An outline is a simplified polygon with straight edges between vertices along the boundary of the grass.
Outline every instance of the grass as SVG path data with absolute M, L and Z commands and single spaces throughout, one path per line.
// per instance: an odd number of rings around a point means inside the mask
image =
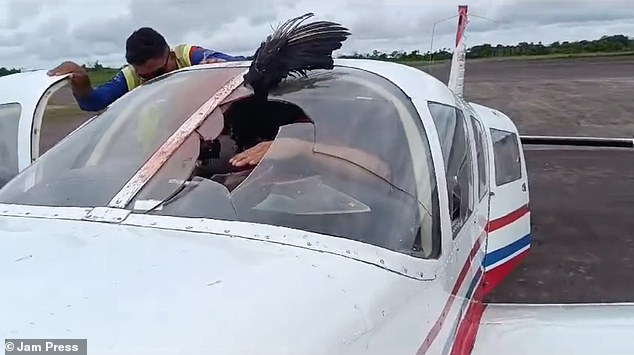
M 599 52 L 585 53 L 557 54 L 535 55 L 512 56 L 477 58 L 467 58 L 468 62 L 496 61 L 517 60 L 523 60 L 527 61 L 536 60 L 574 59 L 575 58 L 596 58 L 607 57 L 630 56 L 634 56 L 634 51 L 624 51 L 622 52 Z M 397 61 L 397 63 L 413 66 L 418 66 L 429 65 L 429 60 L 405 60 L 403 61 Z M 452 61 L 449 59 L 445 59 L 441 60 L 434 60 L 432 65 L 445 63 Z
M 561 59 L 586 58 L 614 57 L 621 56 L 630 56 L 634 55 L 634 51 L 625 51 L 623 52 L 599 52 L 587 53 L 553 54 L 541 55 L 519 56 L 498 57 L 484 58 L 478 60 L 536 60 Z
M 92 71 L 88 72 L 89 77 L 93 87 L 96 86 L 100 85 L 108 81 L 114 77 L 118 71 L 117 69 L 102 69 L 104 70 L 96 71 Z

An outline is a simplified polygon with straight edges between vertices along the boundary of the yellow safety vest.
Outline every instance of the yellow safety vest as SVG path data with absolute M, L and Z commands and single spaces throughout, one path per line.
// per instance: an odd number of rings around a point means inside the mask
M 145 154 L 149 154 L 157 137 L 161 132 L 158 130 L 165 129 L 166 122 L 161 121 L 162 117 L 161 110 L 156 107 L 153 103 L 149 103 L 141 108 L 137 115 L 137 138 L 140 145 L 138 148 L 142 150 Z M 191 45 L 179 45 L 172 49 L 176 55 L 178 68 L 184 68 L 192 65 L 190 55 Z M 129 91 L 143 84 L 144 80 L 138 76 L 132 66 L 127 66 L 122 70 L 128 85 Z
M 176 54 L 177 64 L 179 69 L 186 67 L 192 66 L 190 55 L 190 51 L 193 45 L 182 44 L 171 49 Z M 128 92 L 142 84 L 145 80 L 138 76 L 132 65 L 128 65 L 122 69 L 128 88 Z

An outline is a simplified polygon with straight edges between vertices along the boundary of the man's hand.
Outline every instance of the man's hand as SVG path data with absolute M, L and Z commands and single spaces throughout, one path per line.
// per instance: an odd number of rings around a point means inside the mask
M 241 167 L 245 165 L 255 165 L 259 163 L 270 147 L 273 142 L 271 141 L 266 141 L 258 144 L 232 157 L 229 161 L 232 165 L 237 167 Z
M 71 74 L 71 78 L 85 76 L 87 77 L 87 73 L 84 68 L 79 65 L 71 61 L 67 61 L 52 69 L 46 73 L 50 76 L 55 76 L 60 75 Z
M 90 92 L 92 89 L 88 75 L 85 69 L 74 62 L 67 61 L 52 69 L 46 73 L 51 76 L 70 74 L 70 80 L 73 91 L 81 96 L 90 94 Z
M 210 64 L 215 63 L 226 62 L 226 60 L 219 58 L 215 58 L 212 57 L 208 58 L 201 60 L 199 64 Z

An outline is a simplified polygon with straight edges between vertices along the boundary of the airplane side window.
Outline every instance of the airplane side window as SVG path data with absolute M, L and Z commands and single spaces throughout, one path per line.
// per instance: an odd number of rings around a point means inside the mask
M 18 144 L 17 140 L 18 134 L 18 129 L 21 112 L 21 105 L 17 103 L 0 104 L 0 162 L 3 162 L 0 166 L 0 187 L 18 173 Z
M 490 128 L 494 147 L 496 183 L 497 186 L 501 186 L 518 180 L 522 177 L 520 156 L 518 139 L 517 135 L 511 132 Z
M 465 117 L 460 110 L 454 107 L 430 101 L 429 108 L 437 129 L 441 145 L 446 172 L 450 217 L 452 225 L 453 238 L 456 237 L 474 209 L 472 196 L 474 191 L 473 180 L 473 166 Z
M 460 129 L 457 134 L 462 134 L 462 140 L 457 139 L 458 142 L 463 142 L 464 147 L 460 153 L 456 158 L 460 164 L 458 168 L 459 184 L 465 193 L 461 198 L 461 224 L 466 222 L 475 208 L 475 203 L 476 189 L 474 185 L 475 177 L 475 170 L 471 149 L 474 143 L 469 135 L 466 118 L 461 110 L 457 109 L 458 125 Z
M 480 201 L 485 197 L 488 191 L 488 175 L 485 158 L 486 153 L 484 149 L 483 143 L 485 140 L 483 128 L 481 124 L 475 117 L 471 116 L 471 121 L 474 132 L 477 154 L 477 163 L 479 180 L 478 189 L 478 194 Z
M 432 169 L 433 164 L 431 156 L 429 142 L 422 122 L 414 107 L 410 104 L 408 108 L 409 115 L 403 115 L 403 123 L 408 135 L 407 139 L 414 166 L 418 189 L 417 194 L 420 201 L 425 201 L 418 206 L 421 211 L 421 224 L 412 251 L 411 255 L 418 256 L 424 258 L 439 258 L 441 253 L 441 237 L 438 198 L 438 190 L 436 182 L 436 177 Z M 431 206 L 431 212 L 425 206 Z M 406 102 L 406 98 L 402 98 L 403 102 Z

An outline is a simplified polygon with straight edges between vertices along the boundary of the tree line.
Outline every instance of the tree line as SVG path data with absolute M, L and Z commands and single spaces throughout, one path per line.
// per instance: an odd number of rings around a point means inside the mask
M 571 55 L 585 53 L 610 53 L 634 51 L 634 40 L 625 35 L 619 34 L 620 35 L 604 36 L 597 40 L 590 40 L 555 42 L 545 46 L 542 42 L 534 43 L 521 42 L 515 45 L 505 45 L 499 44 L 495 46 L 488 44 L 483 44 L 471 47 L 466 50 L 466 58 L 482 58 L 524 56 L 549 55 Z M 428 51 L 422 54 L 420 50 L 415 50 L 410 52 L 400 51 L 393 51 L 390 53 L 386 53 L 375 50 L 371 53 L 355 53 L 351 55 L 343 55 L 339 58 L 373 59 L 379 60 L 405 62 L 412 61 L 428 61 L 433 58 L 435 60 L 451 59 L 453 53 L 447 47 L 433 52 Z
M 18 73 L 21 71 L 18 69 L 9 69 L 4 67 L 0 67 L 0 76 L 2 76 Z
M 521 42 L 516 45 L 505 45 L 499 44 L 495 46 L 488 44 L 483 44 L 467 48 L 466 58 L 485 58 L 519 56 L 554 55 L 572 55 L 586 53 L 613 53 L 634 51 L 634 40 L 623 34 L 609 36 L 604 36 L 597 40 L 586 40 L 570 42 L 566 41 L 562 42 L 557 41 L 548 45 L 541 44 L 543 42 L 533 43 Z M 409 52 L 403 51 L 394 51 L 387 53 L 376 50 L 370 53 L 356 53 L 349 55 L 342 55 L 338 58 L 372 59 L 377 60 L 404 62 L 410 62 L 436 60 L 446 60 L 452 58 L 452 52 L 448 47 L 432 52 L 428 51 L 422 54 L 420 50 L 414 50 Z M 105 67 L 96 61 L 92 63 L 82 65 L 89 72 L 111 71 L 121 69 Z M 0 67 L 0 76 L 18 73 L 21 69 Z

